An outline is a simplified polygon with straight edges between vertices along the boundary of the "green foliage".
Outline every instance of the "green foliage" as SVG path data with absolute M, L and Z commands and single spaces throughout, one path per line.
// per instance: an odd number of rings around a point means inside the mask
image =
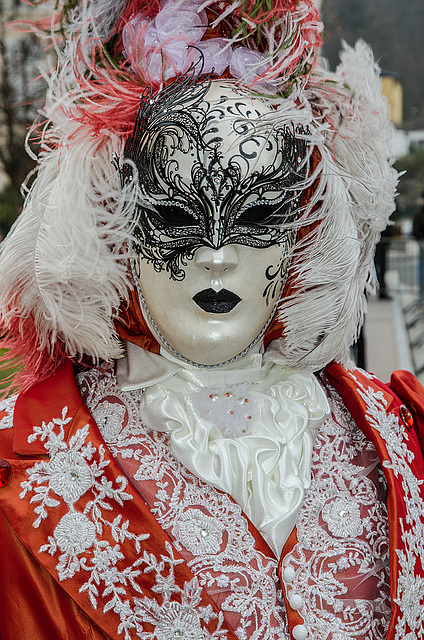
M 0 397 L 2 397 L 6 389 L 11 386 L 12 381 L 11 377 L 17 372 L 17 368 L 10 367 L 3 369 L 0 368 Z M 0 362 L 1 364 L 6 353 L 5 349 L 0 349 Z

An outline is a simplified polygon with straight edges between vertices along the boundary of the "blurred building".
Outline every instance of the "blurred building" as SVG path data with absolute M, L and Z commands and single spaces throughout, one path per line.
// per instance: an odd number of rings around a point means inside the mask
M 396 128 L 394 137 L 393 154 L 397 158 L 407 155 L 411 149 L 424 148 L 424 122 L 418 122 L 405 128 L 403 121 L 403 86 L 399 74 L 390 71 L 382 70 L 381 76 L 382 90 L 388 101 L 391 119 Z
M 382 92 L 386 96 L 389 106 L 391 119 L 394 125 L 399 128 L 403 126 L 403 89 L 399 74 L 393 72 L 382 70 L 381 75 Z

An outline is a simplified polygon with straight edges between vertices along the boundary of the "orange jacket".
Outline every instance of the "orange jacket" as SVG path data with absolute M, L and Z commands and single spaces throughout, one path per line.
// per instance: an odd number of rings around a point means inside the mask
M 50 640 L 155 637 L 154 612 L 165 604 L 175 612 L 188 598 L 199 613 L 199 637 L 236 639 L 236 635 L 219 611 L 216 594 L 210 594 L 193 581 L 193 575 L 144 502 L 127 481 L 110 453 L 78 390 L 71 365 L 65 364 L 55 376 L 17 397 L 12 427 L 0 429 L 0 502 L 1 578 L 0 585 L 0 635 L 3 640 L 31 640 L 45 638 Z M 379 456 L 387 480 L 390 535 L 390 575 L 392 614 L 387 640 L 403 639 L 412 640 L 424 633 L 424 588 L 424 460 L 418 436 L 424 432 L 424 391 L 411 374 L 402 371 L 393 375 L 390 387 L 357 370 L 349 372 L 336 363 L 326 368 L 326 375 L 339 393 L 358 426 L 373 443 Z M 304 621 L 288 602 L 282 571 L 284 558 L 297 541 L 295 529 L 283 549 L 279 575 L 285 597 L 290 631 L 301 628 Z M 143 609 L 143 636 L 136 636 L 135 628 L 140 627 L 141 605 Z

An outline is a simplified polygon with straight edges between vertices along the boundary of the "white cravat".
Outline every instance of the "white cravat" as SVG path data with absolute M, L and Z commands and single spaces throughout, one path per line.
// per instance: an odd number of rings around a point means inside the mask
M 325 394 L 312 373 L 286 371 L 281 365 L 260 353 L 251 353 L 223 368 L 204 369 L 183 365 L 171 356 L 152 354 L 128 343 L 128 357 L 118 362 L 118 384 L 124 391 L 145 388 L 140 401 L 140 414 L 144 424 L 149 428 L 169 434 L 171 449 L 178 460 L 200 479 L 231 495 L 264 536 L 278 556 L 294 526 L 311 478 L 311 457 L 317 429 L 329 414 L 329 406 Z

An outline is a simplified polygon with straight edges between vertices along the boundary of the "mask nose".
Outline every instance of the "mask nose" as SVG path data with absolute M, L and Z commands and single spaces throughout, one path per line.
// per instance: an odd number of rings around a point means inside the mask
M 228 245 L 218 249 L 214 249 L 207 247 L 201 247 L 196 251 L 195 260 L 196 266 L 204 270 L 210 274 L 211 280 L 211 288 L 217 291 L 223 288 L 222 281 L 222 275 L 234 269 L 239 263 L 237 248 L 233 245 Z

